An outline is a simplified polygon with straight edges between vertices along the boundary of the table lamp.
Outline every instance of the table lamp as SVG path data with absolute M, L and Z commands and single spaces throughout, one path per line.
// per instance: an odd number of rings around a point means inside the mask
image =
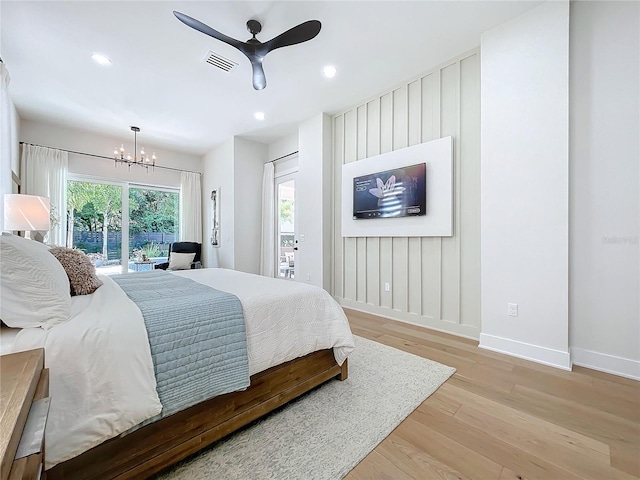
M 31 232 L 46 232 L 50 230 L 50 202 L 49 198 L 40 196 L 21 194 L 4 194 L 4 231 L 25 231 L 25 238 L 31 238 Z M 39 235 L 35 240 L 42 242 L 44 235 Z

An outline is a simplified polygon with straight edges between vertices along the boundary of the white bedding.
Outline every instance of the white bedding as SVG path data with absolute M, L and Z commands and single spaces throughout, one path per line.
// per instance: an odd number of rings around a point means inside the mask
M 100 276 L 104 283 L 93 295 L 73 297 L 70 321 L 46 331 L 39 328 L 23 329 L 14 340 L 13 351 L 45 347 L 45 362 L 50 371 L 51 408 L 46 433 L 47 438 L 46 469 L 74 457 L 100 443 L 124 432 L 161 411 L 161 406 L 155 388 L 155 377 L 144 322 L 138 308 L 110 277 Z M 321 349 L 333 348 L 336 360 L 340 365 L 354 348 L 353 337 L 343 311 L 327 292 L 319 288 L 295 282 L 274 279 L 222 269 L 198 269 L 174 273 L 238 296 L 242 304 L 247 330 L 247 347 L 251 375 L 284 362 Z
M 336 361 L 341 365 L 354 348 L 354 341 L 345 315 L 342 309 L 325 290 L 306 284 L 223 269 L 221 268 L 177 271 L 173 274 L 190 278 L 200 283 L 235 295 L 241 300 L 247 331 L 247 345 L 250 375 L 318 350 L 333 348 Z
M 15 339 L 21 330 L 20 328 L 10 328 L 2 324 L 0 327 L 0 355 L 13 352 L 14 347 Z
M 72 297 L 70 321 L 46 330 L 39 328 L 25 328 L 15 338 L 14 351 L 45 347 L 45 366 L 50 369 L 50 412 L 46 428 L 46 469 L 75 456 L 129 429 L 161 411 L 161 405 L 155 388 L 156 384 L 147 335 L 141 312 L 113 280 L 101 276 L 104 284 L 91 295 Z

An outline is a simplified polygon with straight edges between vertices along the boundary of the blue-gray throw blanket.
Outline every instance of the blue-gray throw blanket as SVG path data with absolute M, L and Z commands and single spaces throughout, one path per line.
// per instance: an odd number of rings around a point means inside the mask
M 160 270 L 115 276 L 111 277 L 137 305 L 142 313 L 148 334 L 154 366 L 159 398 L 163 406 L 162 418 L 212 397 L 226 393 L 247 388 L 249 384 L 249 372 L 243 311 L 239 299 L 234 295 L 211 288 L 189 279 Z

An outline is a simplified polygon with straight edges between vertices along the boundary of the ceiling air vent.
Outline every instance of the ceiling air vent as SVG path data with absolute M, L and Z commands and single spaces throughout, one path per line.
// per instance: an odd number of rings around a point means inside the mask
M 222 56 L 212 51 L 208 51 L 208 52 L 204 58 L 204 62 L 220 69 L 226 72 L 228 72 L 234 67 L 238 65 L 237 63 Z

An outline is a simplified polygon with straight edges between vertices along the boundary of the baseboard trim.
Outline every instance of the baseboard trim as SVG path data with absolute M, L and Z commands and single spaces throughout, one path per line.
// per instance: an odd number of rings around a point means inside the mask
M 570 347 L 572 364 L 600 371 L 636 380 L 640 380 L 640 361 L 610 355 L 575 347 Z
M 349 309 L 366 313 L 393 320 L 415 325 L 441 332 L 451 334 L 478 341 L 479 328 L 469 325 L 461 324 L 449 321 L 436 319 L 432 317 L 409 313 L 394 309 L 383 307 L 339 297 L 334 297 L 341 306 Z
M 571 370 L 571 364 L 569 352 L 565 352 L 509 339 L 481 333 L 479 347 L 485 349 L 546 365 L 569 371 Z

